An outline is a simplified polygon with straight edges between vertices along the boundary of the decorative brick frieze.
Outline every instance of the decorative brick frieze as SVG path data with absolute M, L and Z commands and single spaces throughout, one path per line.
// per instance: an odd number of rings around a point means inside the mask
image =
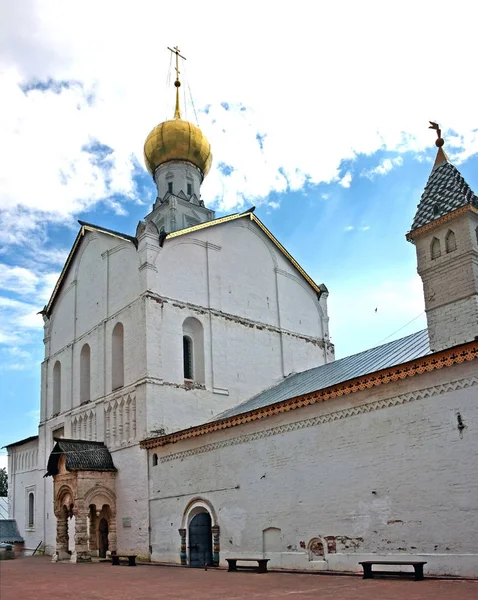
M 469 378 L 410 392 L 386 399 L 378 400 L 365 404 L 336 411 L 300 421 L 286 424 L 245 435 L 204 445 L 197 448 L 170 454 L 159 459 L 161 463 L 177 460 L 227 447 L 250 442 L 280 434 L 310 427 L 315 427 L 330 422 L 335 421 L 386 408 L 397 406 L 430 397 L 456 391 L 478 385 L 478 377 Z

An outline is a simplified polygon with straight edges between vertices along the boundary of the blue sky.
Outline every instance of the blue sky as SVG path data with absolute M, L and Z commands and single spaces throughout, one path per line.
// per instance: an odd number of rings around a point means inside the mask
M 119 6 L 113 26 L 109 21 L 108 2 L 71 8 L 76 14 L 69 16 L 63 7 L 49 1 L 41 7 L 33 0 L 1 7 L 9 33 L 0 50 L 0 92 L 8 108 L 0 118 L 0 300 L 1 445 L 37 433 L 41 363 L 43 350 L 41 318 L 36 315 L 46 302 L 78 230 L 77 218 L 132 234 L 155 198 L 155 188 L 142 163 L 142 144 L 152 126 L 172 115 L 173 89 L 166 80 L 170 65 L 166 46 L 178 43 L 189 59 L 183 68 L 185 117 L 200 124 L 213 146 L 214 166 L 203 186 L 203 200 L 220 216 L 256 205 L 256 214 L 316 281 L 329 287 L 330 330 L 338 358 L 425 327 L 423 304 L 414 247 L 404 240 L 435 157 L 434 132 L 427 130 L 429 118 L 441 122 L 449 155 L 473 189 L 478 190 L 478 120 L 471 93 L 457 99 L 456 91 L 447 88 L 444 74 L 453 68 L 455 81 L 465 81 L 473 36 L 466 4 L 458 2 L 450 23 L 450 44 L 459 43 L 462 58 L 444 56 L 440 65 L 430 62 L 436 42 L 428 23 L 431 3 L 425 2 L 408 19 L 413 3 L 404 2 L 401 12 L 387 15 L 375 2 L 364 2 L 361 15 L 353 3 L 338 2 L 336 8 L 318 2 L 316 25 L 301 22 L 299 5 L 293 13 L 279 4 L 275 27 L 288 35 L 288 45 L 262 34 L 267 12 L 256 12 L 256 22 L 250 23 L 246 14 L 239 14 L 237 32 L 220 32 L 199 12 L 181 27 L 173 26 L 166 39 L 157 40 L 151 17 L 156 5 L 144 1 L 134 10 Z M 239 33 L 241 22 L 260 33 L 255 49 L 246 49 Z M 123 31 L 131 27 L 131 43 L 125 47 Z M 301 57 L 294 50 L 298 43 L 304 51 Z M 439 94 L 433 82 L 443 80 Z M 393 19 L 400 33 L 388 27 Z M 408 46 L 399 45 L 408 34 Z M 193 2 L 187 10 L 198 10 Z

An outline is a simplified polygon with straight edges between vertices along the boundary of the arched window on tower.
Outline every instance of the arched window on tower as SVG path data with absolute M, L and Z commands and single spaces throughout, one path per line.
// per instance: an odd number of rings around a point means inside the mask
M 91 362 L 90 357 L 90 347 L 88 344 L 84 344 L 81 350 L 80 355 L 80 403 L 84 403 L 89 402 L 90 398 L 90 391 L 91 387 L 90 378 L 90 366 Z
M 113 329 L 112 338 L 112 390 L 118 389 L 124 385 L 124 329 L 122 323 L 117 323 Z
M 53 368 L 53 407 L 52 411 L 53 417 L 61 412 L 61 361 L 56 361 Z
M 183 323 L 183 363 L 184 379 L 193 381 L 201 384 L 205 383 L 204 345 L 203 325 L 196 319 L 188 316 Z
M 441 256 L 441 248 L 440 241 L 438 238 L 434 237 L 431 243 L 431 256 L 432 260 L 436 259 Z
M 152 466 L 157 466 L 158 464 L 158 455 L 155 453 L 154 452 L 152 459 Z
M 451 230 L 449 230 L 446 235 L 445 242 L 446 252 L 449 253 L 455 251 L 457 247 L 455 233 Z

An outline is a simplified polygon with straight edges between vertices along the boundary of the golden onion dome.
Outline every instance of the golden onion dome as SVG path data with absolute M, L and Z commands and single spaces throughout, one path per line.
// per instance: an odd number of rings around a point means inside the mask
M 159 124 L 149 133 L 144 146 L 144 159 L 148 170 L 152 175 L 158 167 L 166 162 L 178 160 L 190 162 L 198 168 L 205 177 L 208 172 L 212 162 L 212 156 L 210 144 L 200 129 L 195 125 L 180 118 L 178 103 L 175 118 Z

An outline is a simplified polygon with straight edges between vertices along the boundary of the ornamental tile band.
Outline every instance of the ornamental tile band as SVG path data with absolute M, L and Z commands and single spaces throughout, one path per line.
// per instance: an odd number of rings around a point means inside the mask
M 162 464 L 173 461 L 239 444 L 253 442 L 257 440 L 288 432 L 321 425 L 325 423 L 331 422 L 386 408 L 397 406 L 426 398 L 464 389 L 478 385 L 478 377 L 473 377 L 410 392 L 386 399 L 377 400 L 369 403 L 336 411 L 315 417 L 278 426 L 229 439 L 211 443 L 195 448 L 170 454 L 159 459 Z

